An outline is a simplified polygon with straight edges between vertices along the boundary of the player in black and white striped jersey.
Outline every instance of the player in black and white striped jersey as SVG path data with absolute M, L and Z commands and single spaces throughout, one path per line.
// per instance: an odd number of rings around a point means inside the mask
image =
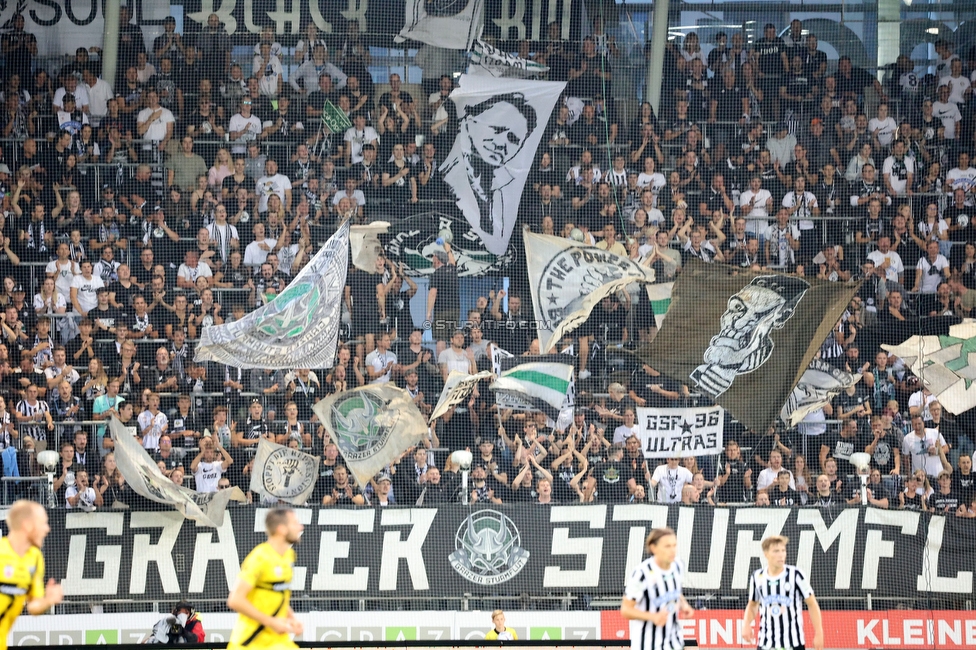
M 817 650 L 823 650 L 824 638 L 821 611 L 807 577 L 797 567 L 786 564 L 786 550 L 788 538 L 781 536 L 771 536 L 763 540 L 762 547 L 767 566 L 754 572 L 750 581 L 750 600 L 746 608 L 742 628 L 742 638 L 748 644 L 752 644 L 755 637 L 752 627 L 753 621 L 761 614 L 757 647 L 761 650 L 805 650 L 806 644 L 803 626 L 803 607 L 804 601 L 809 610 L 814 629 L 813 647 Z
M 682 595 L 682 582 L 685 571 L 683 563 L 676 559 L 677 541 L 674 531 L 668 528 L 653 529 L 646 539 L 646 551 L 652 555 L 635 569 L 628 578 L 621 606 L 621 615 L 630 622 L 631 650 L 677 650 L 684 647 L 684 643 L 680 619 L 692 616 L 694 611 Z

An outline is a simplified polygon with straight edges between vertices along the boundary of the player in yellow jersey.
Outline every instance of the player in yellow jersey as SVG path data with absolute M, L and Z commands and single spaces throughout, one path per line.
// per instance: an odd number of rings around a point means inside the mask
M 290 635 L 302 635 L 303 627 L 290 606 L 290 592 L 295 556 L 292 546 L 299 541 L 304 528 L 290 508 L 276 508 L 269 511 L 265 520 L 268 541 L 255 547 L 243 562 L 237 584 L 227 599 L 227 606 L 239 614 L 228 644 L 228 650 L 297 648 Z
M 45 539 L 50 530 L 46 510 L 35 502 L 22 500 L 14 503 L 7 514 L 8 535 L 0 540 L 0 566 L 2 570 L 0 577 L 0 650 L 6 650 L 8 636 L 15 621 L 25 607 L 31 615 L 40 615 L 63 600 L 62 587 L 52 579 L 44 585 L 44 561 L 41 549 Z

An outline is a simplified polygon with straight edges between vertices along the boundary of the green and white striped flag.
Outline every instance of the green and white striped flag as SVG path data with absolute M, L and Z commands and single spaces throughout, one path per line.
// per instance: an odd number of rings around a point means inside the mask
M 520 398 L 535 408 L 545 413 L 553 420 L 557 420 L 572 386 L 573 364 L 567 363 L 540 361 L 519 364 L 501 373 L 500 377 L 491 385 L 491 390 Z
M 665 316 L 671 304 L 671 296 L 674 283 L 651 284 L 646 285 L 647 295 L 653 309 L 657 328 L 661 327 Z

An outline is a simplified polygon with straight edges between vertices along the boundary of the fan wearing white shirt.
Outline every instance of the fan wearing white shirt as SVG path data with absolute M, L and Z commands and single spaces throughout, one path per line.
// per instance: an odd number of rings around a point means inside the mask
M 775 484 L 778 479 L 779 472 L 783 470 L 782 461 L 782 454 L 779 450 L 773 449 L 769 455 L 768 466 L 761 471 L 757 479 L 756 486 L 757 492 L 763 492 L 767 491 L 769 487 Z M 790 478 L 789 487 L 795 490 L 796 486 L 794 477 L 790 471 Z
M 237 250 L 240 246 L 240 241 L 238 232 L 235 226 L 227 222 L 227 209 L 223 204 L 219 204 L 214 211 L 215 221 L 208 225 L 207 229 L 210 239 L 213 243 L 219 257 L 222 262 L 226 263 L 229 259 L 232 250 Z
M 252 99 L 246 95 L 241 101 L 239 112 L 231 117 L 228 124 L 228 134 L 229 140 L 235 143 L 232 147 L 231 153 L 235 156 L 244 156 L 247 148 L 245 143 L 254 141 L 263 131 L 261 120 L 256 116 L 252 114 Z
M 943 280 L 948 281 L 950 274 L 949 263 L 947 259 L 939 253 L 939 241 L 931 240 L 926 243 L 926 255 L 920 258 L 916 266 L 915 290 L 922 294 L 936 294 L 938 288 Z
M 364 157 L 363 152 L 363 145 L 370 144 L 376 145 L 378 140 L 378 134 L 374 128 L 366 125 L 366 116 L 361 112 L 356 112 L 352 118 L 353 126 L 345 131 L 343 138 L 350 145 L 346 147 L 347 155 L 347 165 L 355 165 L 361 163 Z
M 782 207 L 786 208 L 791 218 L 796 219 L 798 228 L 801 232 L 812 231 L 816 227 L 812 218 L 820 215 L 820 210 L 816 196 L 805 189 L 806 179 L 802 176 L 797 176 L 794 180 L 793 190 L 785 194 L 782 203 Z
M 950 88 L 949 101 L 958 105 L 967 103 L 972 98 L 972 89 L 970 80 L 965 77 L 962 73 L 963 64 L 961 60 L 956 59 L 951 62 L 951 75 L 940 78 L 939 85 L 948 85 Z
M 680 466 L 678 458 L 668 458 L 666 464 L 657 466 L 651 477 L 651 484 L 657 491 L 657 499 L 659 503 L 666 504 L 680 503 L 684 486 L 693 482 L 693 476 L 687 468 Z
M 613 444 L 618 444 L 623 445 L 632 436 L 639 436 L 639 427 L 636 422 L 636 416 L 633 408 L 626 408 L 623 414 L 623 423 L 614 430 L 613 439 Z
M 741 214 L 747 219 L 746 231 L 759 238 L 763 237 L 768 225 L 768 216 L 773 207 L 773 199 L 771 193 L 767 190 L 762 188 L 762 180 L 760 176 L 755 176 L 750 179 L 749 189 L 740 195 Z
M 868 130 L 872 137 L 874 142 L 875 149 L 886 149 L 891 145 L 898 127 L 895 119 L 888 114 L 888 105 L 883 103 L 877 107 L 877 116 L 871 119 L 868 124 Z
M 290 210 L 292 198 L 292 187 L 289 178 L 278 173 L 278 163 L 273 159 L 269 158 L 265 163 L 265 169 L 266 175 L 256 180 L 256 193 L 258 197 L 258 212 L 262 214 L 268 212 L 268 199 L 271 194 L 275 194 L 282 200 L 282 207 L 286 212 Z
M 218 436 L 200 439 L 200 451 L 192 462 L 190 467 L 195 479 L 195 491 L 203 493 L 210 493 L 217 492 L 219 480 L 229 466 L 233 464 L 233 460 L 229 453 L 219 443 Z M 216 458 L 219 451 L 221 458 Z
M 390 334 L 385 332 L 376 339 L 376 348 L 366 356 L 365 364 L 370 384 L 380 384 L 387 383 L 391 380 L 393 371 L 397 366 L 397 358 L 395 354 L 389 350 L 390 344 Z
M 894 143 L 892 155 L 887 157 L 883 164 L 883 179 L 887 190 L 890 195 L 904 197 L 909 195 L 912 191 L 916 168 L 914 158 L 906 157 L 906 145 L 902 139 Z
M 957 104 L 949 101 L 950 89 L 949 85 L 943 84 L 938 87 L 937 96 L 937 101 L 932 103 L 933 116 L 941 121 L 945 129 L 945 138 L 948 140 L 956 140 L 956 125 L 962 120 L 962 116 Z
M 283 68 L 279 58 L 271 52 L 272 44 L 264 42 L 259 44 L 260 53 L 253 58 L 253 74 L 258 80 L 260 94 L 273 98 L 280 96 L 283 85 Z
M 266 261 L 268 256 L 275 248 L 277 244 L 277 239 L 265 238 L 266 230 L 263 223 L 256 223 L 253 227 L 254 240 L 246 246 L 244 254 L 243 264 L 247 267 L 251 269 L 254 274 L 259 273 L 261 267 Z
M 946 193 L 951 192 L 957 189 L 962 189 L 968 193 L 972 193 L 976 188 L 976 167 L 970 167 L 971 155 L 966 151 L 961 151 L 958 155 L 958 162 L 957 166 L 949 170 L 946 176 Z
M 912 473 L 920 469 L 924 470 L 929 477 L 935 478 L 945 469 L 951 471 L 951 467 L 946 459 L 948 446 L 944 438 L 937 429 L 926 428 L 921 414 L 916 413 L 911 416 L 912 431 L 903 437 L 901 449 L 903 455 L 902 468 L 910 467 Z

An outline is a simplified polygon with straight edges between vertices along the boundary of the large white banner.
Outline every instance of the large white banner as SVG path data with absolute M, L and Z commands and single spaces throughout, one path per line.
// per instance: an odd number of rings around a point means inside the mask
M 72 59 L 77 48 L 102 47 L 105 3 L 97 0 L 2 0 L 0 4 L 0 33 L 5 37 L 11 31 L 13 15 L 20 13 L 24 18 L 24 31 L 35 36 L 39 56 L 71 55 Z M 132 24 L 139 24 L 147 51 L 151 51 L 154 38 L 163 32 L 162 20 L 170 14 L 170 3 L 156 0 L 133 0 L 125 4 L 134 9 Z M 22 86 L 27 85 L 27 80 L 22 80 Z
M 641 442 L 645 458 L 662 458 L 715 455 L 719 454 L 723 451 L 724 409 L 718 406 L 701 408 L 637 408 L 637 417 Z
M 457 110 L 458 133 L 453 146 L 440 168 L 455 197 L 457 206 L 475 234 L 490 254 L 503 255 L 508 249 L 511 236 L 515 228 L 522 191 L 553 108 L 565 86 L 565 82 L 549 82 L 464 74 L 460 77 L 459 86 L 450 96 Z
M 348 265 L 350 223 L 346 221 L 280 294 L 269 303 L 244 316 L 240 321 L 203 328 L 195 356 L 195 362 L 214 361 L 235 367 L 292 370 L 296 368 L 331 368 L 335 359 L 342 301 Z
M 484 0 L 406 0 L 404 27 L 393 40 L 398 43 L 411 39 L 446 49 L 466 50 L 470 48 L 473 40 L 482 33 Z

